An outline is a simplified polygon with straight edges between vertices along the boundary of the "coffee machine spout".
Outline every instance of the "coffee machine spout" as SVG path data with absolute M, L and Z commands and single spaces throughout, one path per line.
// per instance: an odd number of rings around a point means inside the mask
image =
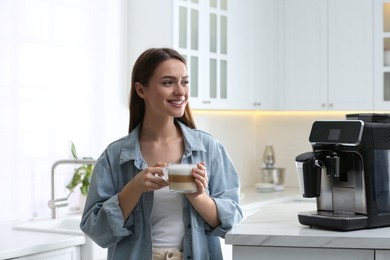
M 324 165 L 321 159 L 313 152 L 307 152 L 297 156 L 295 160 L 296 164 L 297 171 L 300 189 L 303 196 L 307 198 L 318 197 L 320 196 L 321 184 L 321 172 Z

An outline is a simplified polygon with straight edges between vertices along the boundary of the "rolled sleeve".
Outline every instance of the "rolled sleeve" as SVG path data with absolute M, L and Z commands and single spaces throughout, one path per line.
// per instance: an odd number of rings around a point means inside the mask
M 137 235 L 135 224 L 136 222 L 134 215 L 138 214 L 138 210 L 135 209 L 125 223 L 122 212 L 119 206 L 119 201 L 118 196 L 111 174 L 112 169 L 107 166 L 107 157 L 102 156 L 95 166 L 91 181 L 91 187 L 87 199 L 80 227 L 84 233 L 85 233 L 100 246 L 105 247 L 111 246 L 124 237 L 131 235 Z
M 216 203 L 218 215 L 221 223 L 220 226 L 216 227 L 215 229 L 211 231 L 210 236 L 219 236 L 224 238 L 226 233 L 229 231 L 242 220 L 243 216 L 242 211 L 239 205 L 234 201 L 230 199 L 218 198 L 214 198 L 215 203 Z

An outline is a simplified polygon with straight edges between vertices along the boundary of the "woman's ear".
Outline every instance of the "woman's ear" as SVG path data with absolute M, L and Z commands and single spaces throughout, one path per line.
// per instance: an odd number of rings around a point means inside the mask
M 142 84 L 138 82 L 135 83 L 135 88 L 136 92 L 140 98 L 144 99 L 144 90 Z

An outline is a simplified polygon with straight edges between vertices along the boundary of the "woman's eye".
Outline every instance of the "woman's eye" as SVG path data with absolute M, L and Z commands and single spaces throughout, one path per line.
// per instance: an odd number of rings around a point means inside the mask
M 181 85 L 186 86 L 189 84 L 189 80 L 184 80 L 186 81 L 182 81 L 181 84 Z
M 165 86 L 169 86 L 173 84 L 173 81 L 164 81 L 163 84 Z

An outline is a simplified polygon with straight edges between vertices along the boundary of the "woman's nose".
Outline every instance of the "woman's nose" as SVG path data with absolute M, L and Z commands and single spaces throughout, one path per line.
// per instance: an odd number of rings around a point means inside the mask
M 174 90 L 174 94 L 180 96 L 185 94 L 185 92 L 184 87 L 180 84 L 176 84 Z

